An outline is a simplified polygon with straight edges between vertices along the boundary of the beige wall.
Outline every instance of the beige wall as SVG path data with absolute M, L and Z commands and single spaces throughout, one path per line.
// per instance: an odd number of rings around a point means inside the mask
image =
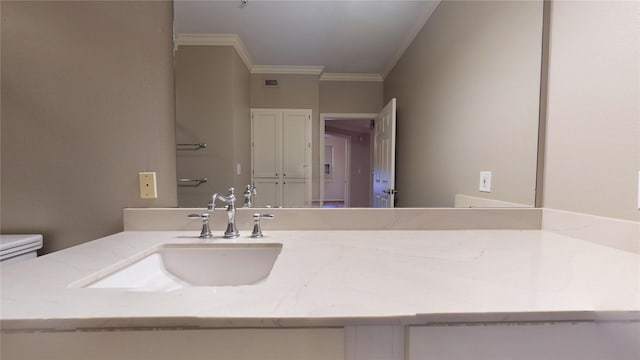
M 363 81 L 321 81 L 319 90 L 320 94 L 320 113 L 379 113 L 383 106 L 383 82 Z
M 159 1 L 147 2 L 15 2 L 2 1 L 1 46 L 2 97 L 1 120 L 2 200 L 1 209 L 1 233 L 20 233 L 31 232 L 44 234 L 45 252 L 58 250 L 122 230 L 122 208 L 127 207 L 171 207 L 176 205 L 174 106 L 172 50 L 172 3 Z M 156 171 L 158 176 L 158 199 L 139 199 L 138 171 Z
M 544 207 L 637 221 L 640 220 L 640 212 L 637 208 L 638 174 L 640 163 L 640 4 L 636 1 L 622 2 L 614 1 L 590 2 L 553 1 L 551 11 L 549 74 L 546 150 L 544 181 Z
M 178 143 L 206 143 L 208 148 L 197 150 L 181 150 L 177 152 L 177 173 L 180 178 L 195 178 L 206 177 L 209 182 L 196 186 L 178 186 L 179 207 L 204 207 L 213 192 L 225 193 L 231 185 L 241 192 L 243 187 L 250 183 L 250 75 L 232 46 L 200 46 L 180 45 L 176 54 L 176 127 Z M 242 172 L 239 177 L 236 172 L 236 166 L 240 162 Z
M 233 77 L 234 130 L 234 185 L 240 195 L 247 184 L 251 184 L 251 76 L 249 71 L 238 54 L 234 51 L 232 59 Z M 239 163 L 241 167 L 241 173 L 238 175 L 235 167 Z M 238 199 L 244 200 L 241 194 Z
M 519 2 L 515 1 L 477 2 L 473 1 L 445 1 L 440 4 L 384 82 L 384 102 L 395 96 L 398 100 L 396 184 L 399 191 L 399 206 L 453 206 L 454 196 L 460 193 L 533 206 L 535 193 L 537 138 L 542 31 L 542 1 Z M 481 170 L 493 171 L 492 191 L 489 195 L 478 191 L 479 174 Z
M 188 186 L 178 186 L 178 205 L 182 207 L 205 207 L 210 196 L 215 192 L 225 192 L 233 183 L 233 124 L 231 120 L 233 116 L 232 65 L 231 60 L 234 49 L 229 46 L 188 46 L 180 45 L 176 53 L 175 64 L 176 82 L 176 143 L 206 143 L 208 148 L 197 150 L 177 150 L 177 175 L 181 178 L 193 178 L 206 177 L 209 181 L 196 187 Z

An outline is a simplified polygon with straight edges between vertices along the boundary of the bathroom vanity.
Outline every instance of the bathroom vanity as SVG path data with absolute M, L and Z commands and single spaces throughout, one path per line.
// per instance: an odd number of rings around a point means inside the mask
M 459 211 L 462 229 L 419 230 L 430 225 L 421 216 L 438 216 L 438 208 L 423 212 L 427 215 L 396 216 L 385 230 L 284 230 L 286 213 L 300 215 L 300 210 L 277 209 L 278 217 L 264 226 L 264 239 L 248 238 L 250 211 L 239 211 L 240 239 L 221 239 L 220 218 L 214 218 L 214 239 L 199 239 L 198 223 L 183 216 L 189 209 L 161 210 L 125 211 L 126 231 L 44 256 L 2 271 L 2 358 L 74 358 L 94 351 L 93 359 L 111 358 L 358 359 L 484 359 L 505 358 L 536 359 L 635 359 L 640 353 L 640 255 L 542 229 L 542 209 L 494 209 L 490 219 L 501 219 L 501 227 L 473 214 L 483 210 Z M 265 274 L 242 285 L 200 286 L 179 276 L 172 286 L 135 285 L 136 281 L 98 288 L 90 286 L 157 254 L 160 259 L 166 248 L 197 250 L 174 261 L 208 271 L 206 262 L 198 264 L 201 249 L 275 249 L 275 260 Z M 229 276 L 237 275 L 254 266 L 260 259 L 238 257 L 224 264 Z M 138 280 L 158 269 L 157 264 L 130 274 L 129 279 Z M 318 210 L 309 210 L 317 226 L 324 221 Z M 174 227 L 173 231 L 140 230 L 148 227 Z M 341 213 L 367 217 L 355 208 Z M 469 223 L 463 218 L 470 215 L 477 220 Z

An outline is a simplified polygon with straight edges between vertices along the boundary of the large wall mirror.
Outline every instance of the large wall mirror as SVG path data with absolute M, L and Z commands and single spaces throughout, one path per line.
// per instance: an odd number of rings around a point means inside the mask
M 374 207 L 531 207 L 535 206 L 543 30 L 543 1 L 400 1 L 279 1 L 175 1 L 175 54 L 178 202 L 181 207 L 204 207 L 211 194 L 235 187 L 240 207 L 248 184 L 256 187 L 253 206 Z

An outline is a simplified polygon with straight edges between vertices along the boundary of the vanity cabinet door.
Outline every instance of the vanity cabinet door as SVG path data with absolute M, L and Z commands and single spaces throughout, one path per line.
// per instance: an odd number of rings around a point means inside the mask
M 145 330 L 91 331 L 87 332 L 79 331 L 49 332 L 2 333 L 0 337 L 0 357 L 4 360 L 29 360 L 33 359 L 62 360 L 90 359 L 95 360 L 129 359 L 144 360 L 173 360 L 177 359 L 196 360 L 228 359 L 237 360 L 264 360 L 268 359 L 289 360 L 344 360 L 344 332 L 341 328 L 307 329 L 261 329 Z
M 564 323 L 484 324 L 443 326 L 421 326 L 409 327 L 408 360 L 446 359 L 451 360 L 483 360 L 506 359 L 531 360 L 589 360 L 618 359 L 623 360 L 640 359 L 640 345 L 637 338 L 640 333 L 640 322 L 606 322 L 600 323 L 588 322 Z

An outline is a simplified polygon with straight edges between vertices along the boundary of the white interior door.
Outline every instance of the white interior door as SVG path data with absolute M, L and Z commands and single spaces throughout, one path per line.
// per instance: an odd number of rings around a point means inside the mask
M 375 119 L 374 136 L 374 155 L 373 178 L 373 207 L 378 208 L 393 208 L 395 195 L 395 144 L 396 122 L 396 100 L 394 97 L 383 109 Z

